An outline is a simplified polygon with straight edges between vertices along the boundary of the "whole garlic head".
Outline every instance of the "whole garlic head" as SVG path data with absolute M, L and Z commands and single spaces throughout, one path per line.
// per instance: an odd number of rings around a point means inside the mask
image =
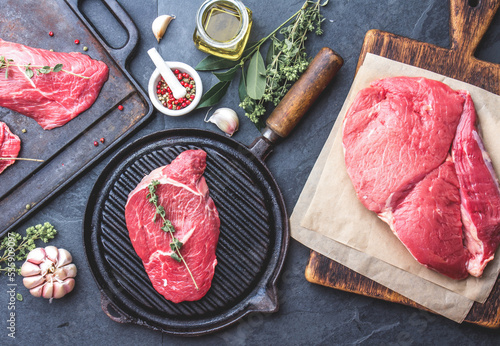
M 31 251 L 28 255 L 26 261 L 21 268 L 21 274 L 23 277 L 23 285 L 28 288 L 31 294 L 36 297 L 43 297 L 48 299 L 55 298 L 61 298 L 73 290 L 75 283 L 74 277 L 76 276 L 77 272 L 76 266 L 72 263 L 72 256 L 67 250 L 58 248 L 54 246 L 48 246 L 44 248 L 37 248 Z

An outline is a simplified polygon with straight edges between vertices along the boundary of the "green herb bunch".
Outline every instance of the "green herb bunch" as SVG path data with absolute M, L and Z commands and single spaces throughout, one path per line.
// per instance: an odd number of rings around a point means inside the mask
M 254 123 L 260 126 L 268 103 L 272 103 L 275 106 L 280 102 L 292 85 L 308 67 L 310 60 L 304 48 L 308 33 L 313 32 L 317 35 L 322 35 L 321 23 L 325 20 L 320 11 L 321 7 L 326 6 L 329 1 L 316 0 L 305 2 L 301 9 L 294 14 L 271 33 L 257 42 L 248 45 L 239 61 L 233 61 L 213 56 L 209 56 L 204 59 L 196 66 L 196 70 L 209 71 L 229 69 L 223 72 L 213 72 L 219 80 L 203 97 L 198 108 L 214 106 L 224 96 L 231 82 L 235 78 L 237 71 L 241 70 L 239 89 L 240 107 L 245 110 L 245 115 Z M 265 62 L 260 51 L 264 42 L 271 40 Z M 280 40 L 276 35 L 278 34 L 283 35 Z
M 153 222 L 156 223 L 157 215 L 159 215 L 163 223 L 160 229 L 170 234 L 172 240 L 169 244 L 172 252 L 169 256 L 178 262 L 183 262 L 194 284 L 196 289 L 198 290 L 197 284 L 191 272 L 180 251 L 183 244 L 179 239 L 174 236 L 175 229 L 172 224 L 171 221 L 166 218 L 166 213 L 164 207 L 158 204 L 158 196 L 156 193 L 156 188 L 161 183 L 157 180 L 153 180 L 148 186 L 148 193 L 146 196 L 149 202 L 154 205 L 155 209 L 155 213 L 153 218 Z
M 48 221 L 43 224 L 39 224 L 35 226 L 32 226 L 26 229 L 26 234 L 24 237 L 20 234 L 16 232 L 10 232 L 5 236 L 3 238 L 0 243 L 0 251 L 3 250 L 3 254 L 0 258 L 0 271 L 6 273 L 11 270 L 7 263 L 12 255 L 15 261 L 24 261 L 26 258 L 29 252 L 37 247 L 36 242 L 37 240 L 41 240 L 42 242 L 46 243 L 53 239 L 57 233 L 57 231 Z M 18 274 L 20 273 L 20 267 L 15 267 Z

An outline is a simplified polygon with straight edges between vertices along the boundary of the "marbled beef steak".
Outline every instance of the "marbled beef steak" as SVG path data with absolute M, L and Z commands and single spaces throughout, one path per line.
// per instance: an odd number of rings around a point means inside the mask
M 366 208 L 374 212 L 385 221 L 414 257 L 422 264 L 454 279 L 463 279 L 469 275 L 480 276 L 487 262 L 492 259 L 500 240 L 500 192 L 492 167 L 476 128 L 476 115 L 470 95 L 465 91 L 455 91 L 443 83 L 423 78 L 403 77 L 392 77 L 375 81 L 368 87 L 359 92 L 346 114 L 343 125 L 343 144 L 347 170 L 359 199 Z
M 75 52 L 67 53 L 34 48 L 0 39 L 0 56 L 14 66 L 10 66 L 5 77 L 5 68 L 0 71 L 2 75 L 0 79 L 0 106 L 5 107 L 35 119 L 44 129 L 51 129 L 65 124 L 90 107 L 98 97 L 101 88 L 108 77 L 108 68 L 103 62 L 91 59 L 88 55 Z M 62 64 L 64 71 L 45 73 L 38 73 L 34 70 L 45 66 L 53 68 L 58 64 Z M 28 79 L 24 65 L 32 65 L 33 77 Z
M 183 152 L 168 165 L 156 169 L 146 176 L 129 195 L 125 210 L 126 224 L 133 247 L 142 261 L 155 290 L 174 303 L 199 300 L 206 294 L 210 287 L 217 261 L 215 253 L 219 235 L 220 220 L 214 202 L 209 196 L 209 191 L 203 174 L 206 167 L 206 153 L 202 150 L 188 150 Z M 159 181 L 156 190 L 158 202 L 165 210 L 165 218 L 170 220 L 175 229 L 175 237 L 183 243 L 181 253 L 197 284 L 197 290 L 184 262 L 177 261 L 171 257 L 172 251 L 170 245 L 172 238 L 170 234 L 161 229 L 162 223 L 160 217 L 155 218 L 156 210 L 154 206 L 148 199 L 148 185 L 155 180 Z

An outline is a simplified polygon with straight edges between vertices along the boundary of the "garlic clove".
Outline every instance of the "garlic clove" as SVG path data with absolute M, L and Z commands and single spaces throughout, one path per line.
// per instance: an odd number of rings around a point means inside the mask
M 62 298 L 66 293 L 64 286 L 64 284 L 56 281 L 56 282 L 53 283 L 53 295 L 52 297 L 56 299 Z
M 205 115 L 205 122 L 209 122 L 213 123 L 230 137 L 238 130 L 239 126 L 239 119 L 237 113 L 233 110 L 229 108 L 218 108 L 208 120 L 206 118 L 211 110 L 208 111 L 206 117 Z
M 75 264 L 70 264 L 63 267 L 63 268 L 66 273 L 66 277 L 71 278 L 72 278 L 76 277 L 77 273 L 77 268 Z
M 47 246 L 46 248 L 45 246 L 45 251 L 46 257 L 50 259 L 52 262 L 57 264 L 58 254 L 58 248 L 54 246 Z
M 66 265 L 72 262 L 72 257 L 70 253 L 67 250 L 63 249 L 59 249 L 58 263 L 57 261 L 57 263 L 59 267 L 65 266 Z
M 152 26 L 152 30 L 158 42 L 160 42 L 161 38 L 163 37 L 166 30 L 171 20 L 175 19 L 175 16 L 166 15 L 163 15 L 159 16 L 153 21 Z
M 41 273 L 41 270 L 39 266 L 28 261 L 27 261 L 22 265 L 21 270 L 21 275 L 24 276 L 33 276 L 37 275 Z
M 67 278 L 68 277 L 64 268 L 59 267 L 59 268 L 56 269 L 54 273 L 54 277 L 59 280 L 63 280 Z
M 30 251 L 27 257 L 27 261 L 28 261 L 37 265 L 44 261 L 45 257 L 45 250 L 42 248 L 37 248 L 31 251 Z
M 75 280 L 73 278 L 69 278 L 63 281 L 63 285 L 66 294 L 69 293 L 74 289 L 75 285 Z
M 29 290 L 32 295 L 36 297 L 40 297 L 42 296 L 43 286 L 44 285 L 40 285 L 40 286 L 35 287 Z
M 56 270 L 54 274 L 57 279 L 61 280 L 65 280 L 66 278 L 70 278 L 75 277 L 77 272 L 76 267 L 77 266 L 73 264 L 69 264 L 63 267 L 60 267 Z
M 47 299 L 49 299 L 53 297 L 53 295 L 54 287 L 53 282 L 47 282 L 44 286 L 43 284 L 42 292 L 42 296 Z
M 30 289 L 40 285 L 45 282 L 45 276 L 41 275 L 37 275 L 33 276 L 23 277 L 23 283 L 26 288 Z

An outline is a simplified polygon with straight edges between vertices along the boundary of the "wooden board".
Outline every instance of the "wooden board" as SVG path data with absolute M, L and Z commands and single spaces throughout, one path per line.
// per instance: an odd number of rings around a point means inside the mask
M 500 95 L 500 65 L 478 60 L 474 56 L 474 52 L 490 24 L 500 4 L 499 0 L 481 0 L 475 7 L 469 6 L 470 1 L 450 0 L 450 39 L 451 45 L 449 49 L 413 40 L 378 30 L 371 30 L 366 34 L 359 59 L 357 69 L 361 66 L 367 53 L 371 53 L 431 71 L 475 85 L 489 91 Z M 306 279 L 311 282 L 342 290 L 347 291 L 423 309 L 423 307 L 395 292 L 311 250 L 310 258 L 305 273 Z M 500 285 L 498 279 L 490 296 L 484 304 L 475 303 L 464 321 L 491 328 L 500 328 Z
M 22 140 L 20 157 L 43 159 L 43 163 L 36 162 L 18 161 L 3 172 L 0 177 L 0 236 L 16 226 L 30 214 L 38 209 L 118 144 L 149 118 L 153 110 L 150 100 L 125 69 L 126 61 L 138 42 L 138 31 L 129 17 L 115 0 L 106 0 L 105 4 L 127 31 L 128 40 L 122 48 L 114 49 L 107 45 L 79 10 L 78 0 L 51 0 L 47 1 L 29 0 L 4 0 L 3 5 L 2 24 L 0 28 L 0 35 L 2 39 L 38 48 L 49 49 L 61 52 L 80 52 L 102 61 L 109 67 L 109 76 L 94 104 L 87 110 L 63 126 L 50 130 L 44 130 L 32 119 L 6 108 L 0 107 L 0 120 L 6 123 L 13 133 L 17 134 Z M 124 108 L 122 112 L 116 108 L 120 103 Z M 99 143 L 100 138 L 104 138 L 105 144 Z M 80 41 L 79 46 L 74 43 L 75 39 Z M 98 141 L 99 145 L 94 147 L 94 141 Z M 88 51 L 83 51 L 84 46 L 88 46 Z M 49 36 L 51 30 L 55 35 Z

